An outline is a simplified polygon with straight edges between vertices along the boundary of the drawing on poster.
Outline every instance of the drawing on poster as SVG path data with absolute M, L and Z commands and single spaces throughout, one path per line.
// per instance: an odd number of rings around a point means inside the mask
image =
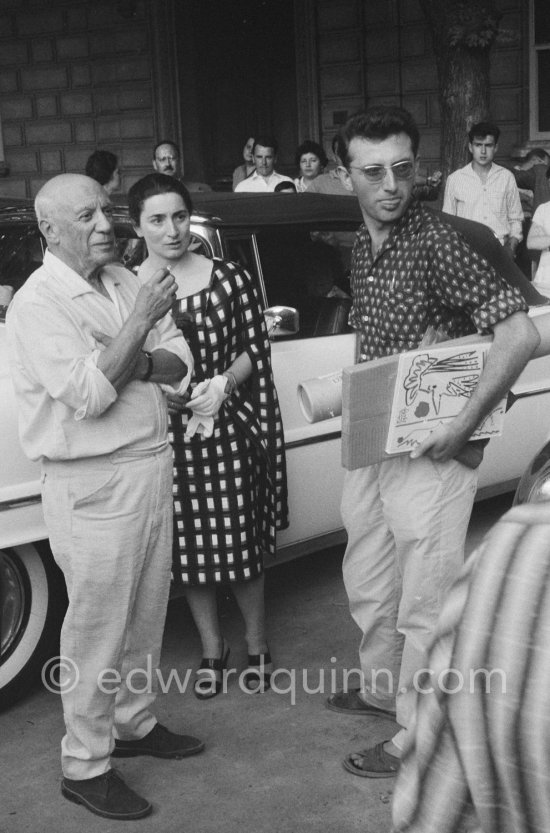
M 475 389 L 484 366 L 490 345 L 477 345 L 466 348 L 451 347 L 426 348 L 401 354 L 399 360 L 386 449 L 386 453 L 396 453 L 409 451 L 421 442 L 434 428 L 451 420 L 460 412 Z M 477 439 L 496 436 L 501 433 L 506 402 L 505 397 L 486 417 L 471 437 Z

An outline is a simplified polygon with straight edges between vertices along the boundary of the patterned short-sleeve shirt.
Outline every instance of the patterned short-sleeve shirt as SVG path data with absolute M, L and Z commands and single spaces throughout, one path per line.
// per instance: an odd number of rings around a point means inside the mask
M 484 257 L 474 250 L 463 237 L 441 218 L 413 200 L 402 218 L 397 222 L 376 256 L 372 255 L 370 234 L 364 225 L 359 230 L 353 249 L 351 283 L 354 300 L 349 322 L 360 335 L 360 362 L 416 349 L 429 325 L 442 328 L 449 338 L 458 338 L 476 332 L 489 333 L 495 324 L 517 311 L 527 311 L 527 306 L 520 292 L 501 278 Z

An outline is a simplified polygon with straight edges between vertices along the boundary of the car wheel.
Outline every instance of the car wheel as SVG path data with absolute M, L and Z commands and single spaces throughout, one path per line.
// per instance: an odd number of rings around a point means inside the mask
M 67 603 L 64 579 L 45 541 L 38 544 L 26 544 L 8 549 L 0 549 L 0 709 L 4 709 L 26 694 L 39 679 L 43 665 L 49 657 L 59 653 L 59 633 Z

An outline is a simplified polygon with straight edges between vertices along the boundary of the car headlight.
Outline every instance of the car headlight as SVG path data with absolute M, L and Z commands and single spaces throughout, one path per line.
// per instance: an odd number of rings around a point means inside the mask
M 514 499 L 514 505 L 518 505 L 526 503 L 536 503 L 550 501 L 550 442 L 548 442 L 539 452 L 531 462 L 524 472 L 517 487 Z

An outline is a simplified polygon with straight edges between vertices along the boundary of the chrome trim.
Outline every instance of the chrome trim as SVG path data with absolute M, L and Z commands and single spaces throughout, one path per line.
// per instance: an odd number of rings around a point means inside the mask
M 22 506 L 26 506 L 41 503 L 41 494 L 36 494 L 23 497 L 10 499 L 5 501 L 0 501 L 0 512 L 4 511 L 8 511 Z

